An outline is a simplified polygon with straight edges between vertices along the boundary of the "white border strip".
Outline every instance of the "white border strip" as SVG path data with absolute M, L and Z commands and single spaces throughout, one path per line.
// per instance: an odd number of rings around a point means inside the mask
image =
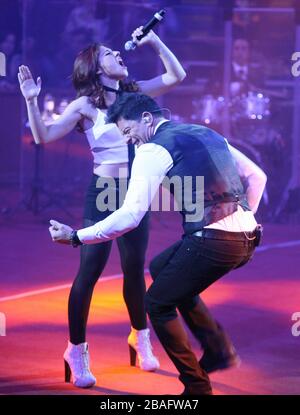
M 15 295 L 3 297 L 0 297 L 0 302 L 15 300 L 31 296 L 38 295 L 50 292 L 66 289 L 71 287 L 73 283 L 69 283 L 69 284 L 60 285 L 47 288 L 39 290 L 30 291 L 22 293 Z M 101 281 L 108 281 L 118 279 L 123 277 L 123 274 L 114 274 L 114 275 L 101 278 L 100 282 Z M 149 273 L 149 269 L 148 268 L 144 270 L 145 273 Z
M 39 290 L 30 291 L 22 293 L 15 295 L 3 297 L 0 297 L 0 302 L 15 300 L 31 296 L 38 295 L 55 291 L 66 289 L 71 287 L 73 283 L 68 283 L 70 284 L 59 285 Z M 101 278 L 101 281 L 108 281 L 120 278 L 124 277 L 123 276 L 123 274 L 117 274 L 110 276 Z

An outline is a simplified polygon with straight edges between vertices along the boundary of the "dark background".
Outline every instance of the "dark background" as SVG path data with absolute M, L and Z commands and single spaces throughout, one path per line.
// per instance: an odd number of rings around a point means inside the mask
M 0 51 L 5 50 L 7 57 L 7 76 L 0 78 L 0 159 L 1 207 L 3 215 L 8 214 L 25 201 L 25 209 L 32 210 L 32 193 L 40 198 L 34 210 L 38 211 L 44 197 L 43 207 L 57 204 L 57 200 L 62 191 L 69 204 L 82 206 L 85 188 L 91 176 L 92 161 L 84 135 L 75 132 L 62 140 L 37 149 L 33 143 L 27 123 L 26 110 L 17 79 L 18 66 L 23 63 L 30 67 L 35 78 L 40 75 L 43 83 L 39 102 L 42 108 L 44 94 L 49 93 L 53 94 L 57 107 L 63 97 L 72 100 L 75 96 L 70 79 L 74 59 L 79 50 L 95 40 L 120 51 L 129 69 L 130 78 L 138 80 L 150 78 L 162 72 L 160 60 L 148 45 L 129 53 L 124 51 L 124 44 L 134 29 L 148 21 L 154 13 L 163 7 L 167 12 L 164 22 L 155 30 L 179 59 L 188 74 L 183 83 L 168 94 L 159 99 L 161 105 L 170 108 L 173 118 L 180 121 L 201 123 L 201 100 L 210 88 L 209 81 L 212 73 L 217 73 L 224 60 L 225 28 L 223 7 L 231 2 L 218 0 L 146 1 L 66 0 L 0 0 Z M 289 185 L 293 160 L 292 146 L 293 138 L 293 102 L 294 80 L 291 74 L 291 57 L 295 49 L 295 20 L 293 11 L 294 1 L 282 0 L 236 0 L 233 16 L 233 38 L 246 37 L 251 43 L 251 62 L 264 70 L 265 89 L 281 96 L 270 98 L 271 115 L 266 123 L 257 124 L 267 138 L 258 146 L 250 132 L 240 137 L 227 137 L 245 142 L 248 153 L 268 174 L 268 198 L 262 203 L 261 214 L 266 221 L 289 221 L 291 214 L 297 213 L 297 207 L 282 206 L 282 214 L 278 214 L 278 207 Z M 222 125 L 213 126 L 222 132 Z M 257 7 L 266 9 L 248 10 Z

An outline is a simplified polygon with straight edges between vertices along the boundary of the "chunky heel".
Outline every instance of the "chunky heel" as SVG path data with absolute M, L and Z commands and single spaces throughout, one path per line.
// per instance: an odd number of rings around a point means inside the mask
M 80 388 L 88 388 L 94 386 L 96 382 L 96 379 L 91 372 L 89 366 L 89 356 L 88 345 L 86 342 L 76 345 L 75 345 L 68 341 L 68 346 L 64 354 L 65 376 L 65 382 L 72 382 L 76 386 Z
M 64 359 L 65 375 L 65 381 L 66 383 L 70 383 L 71 379 L 71 370 L 69 365 L 67 361 L 65 360 Z
M 136 361 L 137 353 L 135 349 L 130 345 L 129 345 L 130 361 L 130 365 L 132 366 L 136 366 Z
M 154 371 L 159 368 L 159 362 L 157 358 L 153 355 L 152 348 L 150 340 L 150 330 L 148 329 L 137 330 L 132 327 L 130 334 L 128 338 L 128 342 L 130 355 L 130 365 L 135 367 L 137 362 L 140 368 L 145 371 Z

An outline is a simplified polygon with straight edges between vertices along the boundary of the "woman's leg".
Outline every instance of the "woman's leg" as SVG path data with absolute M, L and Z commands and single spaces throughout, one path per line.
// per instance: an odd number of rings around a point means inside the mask
M 145 215 L 138 228 L 137 228 L 117 239 L 120 253 L 122 269 L 124 274 L 123 287 L 123 294 L 129 314 L 131 325 L 131 331 L 128 338 L 131 365 L 135 366 L 137 357 L 141 369 L 147 371 L 153 371 L 159 368 L 159 361 L 153 354 L 150 339 L 150 331 L 147 327 L 147 320 L 145 306 L 145 294 L 146 290 L 144 276 L 144 270 L 145 254 L 148 242 L 149 214 Z
M 85 342 L 86 332 L 86 328 L 90 305 L 94 287 L 102 272 L 107 262 L 111 248 L 112 242 L 108 242 L 92 245 L 82 245 L 81 248 L 80 265 L 78 273 L 72 287 L 69 298 L 69 303 L 68 312 L 69 322 L 70 342 L 75 345 Z M 84 228 L 93 225 L 95 221 L 88 219 L 84 219 Z
M 124 275 L 123 290 L 124 299 L 127 307 L 132 327 L 137 330 L 142 330 L 146 328 L 147 324 L 144 298 L 146 290 L 144 276 L 145 253 L 148 245 L 149 229 L 149 213 L 147 213 L 137 228 L 118 238 L 117 242 L 118 244 L 120 254 L 122 270 Z

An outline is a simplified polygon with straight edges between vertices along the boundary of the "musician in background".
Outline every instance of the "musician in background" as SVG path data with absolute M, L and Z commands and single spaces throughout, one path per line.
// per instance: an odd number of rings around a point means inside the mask
M 68 105 L 69 104 L 69 100 L 66 98 L 62 98 L 57 108 L 57 113 L 61 115 L 64 111 Z
M 50 94 L 49 93 L 45 95 L 43 103 L 43 107 L 42 118 L 44 122 L 47 126 L 51 124 L 57 119 L 59 118 L 59 113 L 58 115 L 55 111 L 55 101 L 54 97 Z
M 251 53 L 249 41 L 245 38 L 239 37 L 234 40 L 232 47 L 231 79 L 230 84 L 230 93 L 231 97 L 246 94 L 250 91 L 257 92 L 261 90 L 264 86 L 265 81 L 265 77 L 263 69 L 260 64 L 255 64 L 251 62 Z M 224 65 L 218 65 L 217 70 L 208 81 L 206 88 L 206 92 L 214 95 L 215 96 L 219 96 L 224 94 L 224 87 L 223 83 L 224 75 Z
M 41 117 L 44 122 L 46 126 L 52 125 L 54 121 L 58 119 L 60 114 L 58 114 L 55 110 L 55 100 L 53 96 L 49 93 L 48 93 L 44 95 L 43 104 L 43 108 L 41 113 Z M 28 128 L 30 128 L 30 124 L 28 119 L 25 125 Z

